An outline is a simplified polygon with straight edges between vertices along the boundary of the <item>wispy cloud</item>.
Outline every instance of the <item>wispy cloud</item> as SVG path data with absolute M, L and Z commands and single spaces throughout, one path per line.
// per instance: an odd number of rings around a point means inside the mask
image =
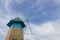
M 55 4 L 60 4 L 60 0 L 53 0 Z

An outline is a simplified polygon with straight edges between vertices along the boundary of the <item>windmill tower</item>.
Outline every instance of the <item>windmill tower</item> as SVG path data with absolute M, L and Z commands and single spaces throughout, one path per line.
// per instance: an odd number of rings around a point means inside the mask
M 8 34 L 6 38 L 6 40 L 24 40 L 23 29 L 25 26 L 24 22 L 18 17 L 17 17 L 13 19 L 6 25 L 10 28 Z

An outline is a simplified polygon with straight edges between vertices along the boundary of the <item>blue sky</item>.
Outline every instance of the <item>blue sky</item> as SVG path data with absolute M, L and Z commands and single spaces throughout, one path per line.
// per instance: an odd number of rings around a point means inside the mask
M 0 0 L 0 39 L 3 40 L 4 40 L 7 34 L 9 28 L 5 25 L 9 22 L 9 20 L 13 19 L 11 18 L 19 17 L 24 21 L 26 21 L 27 17 L 29 19 L 30 27 L 31 25 L 32 33 L 35 35 L 31 35 L 30 31 L 28 25 L 29 27 L 28 23 L 27 26 L 24 30 L 24 36 L 25 38 L 23 39 L 28 40 L 38 40 L 36 39 L 43 40 L 59 40 L 60 38 L 59 39 L 60 35 L 59 32 L 60 34 L 60 24 L 59 26 L 60 22 L 60 0 Z M 26 38 L 26 36 L 27 36 L 27 37 Z

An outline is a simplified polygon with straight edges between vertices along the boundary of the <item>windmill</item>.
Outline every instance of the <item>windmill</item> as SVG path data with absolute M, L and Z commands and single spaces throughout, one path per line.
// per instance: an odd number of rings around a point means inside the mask
M 7 25 L 9 27 L 9 31 L 6 38 L 6 40 L 24 40 L 23 28 L 27 27 L 25 25 L 24 22 L 27 22 L 27 21 L 22 21 L 19 17 L 14 18 L 14 19 L 10 20 L 10 22 Z M 29 27 L 29 28 L 31 28 Z M 31 31 L 31 29 L 30 30 Z M 30 25 L 29 25 L 30 26 Z
M 6 40 L 24 40 L 24 36 L 23 29 L 24 28 L 27 26 L 23 23 L 25 22 L 30 26 L 28 26 L 32 35 L 32 29 L 31 31 L 30 25 L 28 19 L 26 21 L 22 21 L 19 17 L 17 17 L 11 20 L 10 21 L 7 25 L 9 27 L 9 31 L 7 35 Z
M 8 34 L 6 38 L 6 40 L 24 40 L 23 35 L 23 29 L 25 26 L 24 22 L 19 18 L 17 17 L 13 19 L 6 25 L 9 26 L 10 29 L 9 30 Z
M 31 30 L 28 18 L 25 16 L 26 20 L 27 21 L 23 21 L 18 17 L 17 17 L 11 20 L 10 21 L 10 22 L 6 25 L 10 28 L 6 38 L 6 40 L 24 40 L 23 28 L 25 28 L 27 26 L 23 23 L 25 22 L 29 25 L 30 31 L 32 35 L 32 30 Z M 25 14 L 24 8 L 22 6 L 24 13 Z

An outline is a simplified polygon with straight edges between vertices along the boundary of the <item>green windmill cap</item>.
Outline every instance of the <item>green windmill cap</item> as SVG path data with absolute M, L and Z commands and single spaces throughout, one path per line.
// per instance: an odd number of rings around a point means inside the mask
M 17 17 L 11 20 L 18 21 L 23 21 L 18 17 Z
M 21 24 L 21 25 L 24 29 L 25 25 L 24 22 L 18 17 L 15 18 L 11 20 L 10 21 L 7 25 L 7 26 L 12 27 L 10 26 L 14 23 L 18 23 Z

